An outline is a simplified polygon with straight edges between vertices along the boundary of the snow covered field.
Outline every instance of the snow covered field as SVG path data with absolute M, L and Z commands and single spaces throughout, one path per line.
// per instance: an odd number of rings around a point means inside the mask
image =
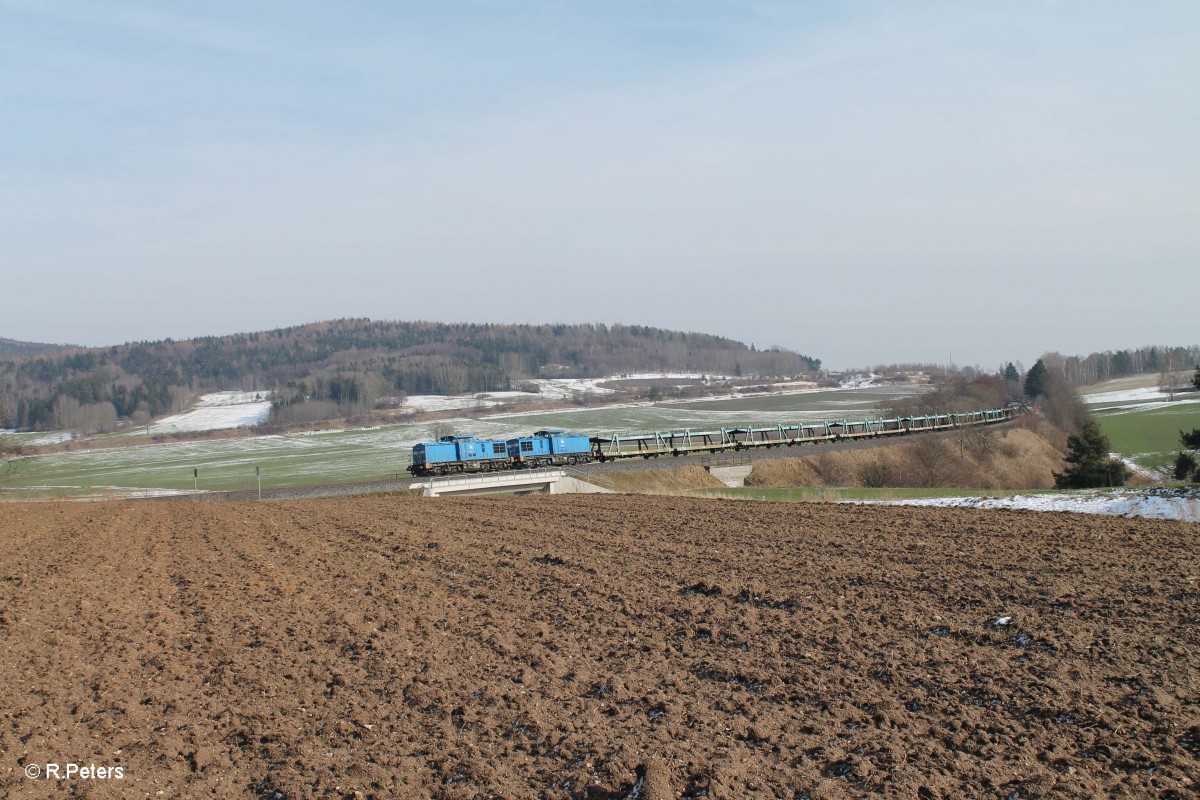
M 1200 522 L 1200 489 L 1112 489 L 1050 494 L 1018 495 L 1006 497 L 965 497 L 933 498 L 887 501 L 848 501 L 894 505 L 903 505 L 1070 512 Z
M 194 409 L 162 419 L 149 426 L 149 434 L 202 431 L 254 426 L 266 421 L 270 412 L 270 402 L 268 393 L 227 391 L 203 395 Z

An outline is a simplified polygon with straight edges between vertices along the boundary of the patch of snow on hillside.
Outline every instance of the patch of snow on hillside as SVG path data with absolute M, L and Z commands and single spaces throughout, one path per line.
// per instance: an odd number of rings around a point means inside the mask
M 729 376 L 716 374 L 658 372 L 660 373 L 632 373 L 596 378 L 542 378 L 517 381 L 518 385 L 537 385 L 539 392 L 505 391 L 483 392 L 456 396 L 436 395 L 408 395 L 402 406 L 405 411 L 420 412 L 457 411 L 526 402 L 570 400 L 582 396 L 594 396 L 615 395 L 618 390 L 601 385 L 608 383 L 619 385 L 623 382 L 658 380 L 677 380 L 694 382 L 687 384 L 679 384 L 677 388 L 683 388 L 703 379 L 709 384 L 734 379 Z M 770 382 L 775 390 L 772 394 L 800 394 L 809 392 L 824 391 L 815 382 L 804 380 Z M 877 386 L 875 382 L 879 375 L 855 375 L 842 383 L 842 388 L 871 388 Z M 663 399 L 657 403 L 645 402 L 630 403 L 611 407 L 634 407 L 677 402 L 695 402 L 696 398 Z M 734 391 L 723 399 L 763 396 L 763 392 L 748 392 Z M 854 400 L 846 403 L 857 404 L 862 401 Z
M 226 391 L 203 395 L 195 407 L 189 411 L 161 419 L 149 426 L 149 434 L 202 431 L 254 426 L 266 422 L 270 412 L 269 393 L 259 392 Z
M 633 373 L 611 376 L 600 380 L 599 382 L 616 382 L 630 380 L 652 380 L 669 379 L 700 380 L 706 378 L 711 381 L 729 380 L 732 376 L 727 376 L 708 373 L 695 373 L 667 372 L 657 373 L 651 372 L 649 373 Z
M 844 377 L 839 382 L 840 387 L 844 389 L 858 389 L 874 387 L 876 381 L 880 376 L 874 373 L 868 374 L 855 374 Z
M 961 507 L 972 508 L 1070 512 L 1131 517 L 1140 517 L 1200 522 L 1200 491 L 1192 489 L 1112 489 L 1050 494 L 1020 495 L 1005 497 L 958 497 L 917 499 L 886 501 L 858 501 L 878 504 L 936 507 Z
M 405 398 L 402 408 L 409 411 L 420 412 L 427 412 L 466 409 L 495 404 L 468 395 L 462 396 L 427 395 L 410 395 Z
M 446 411 L 495 406 L 517 402 L 556 401 L 567 400 L 586 395 L 613 395 L 616 390 L 600 385 L 605 383 L 635 380 L 668 379 L 699 379 L 706 376 L 696 373 L 637 373 L 596 378 L 538 378 L 517 382 L 538 386 L 538 392 L 506 391 L 481 392 L 470 395 L 451 396 L 439 395 L 409 395 L 402 404 L 404 409 L 417 412 Z M 709 375 L 710 380 L 724 380 L 723 376 Z
M 613 394 L 614 390 L 598 386 L 611 378 L 589 379 L 563 379 L 538 379 L 531 382 L 539 387 L 539 396 L 547 399 L 566 400 L 580 395 L 595 394 L 593 395 Z

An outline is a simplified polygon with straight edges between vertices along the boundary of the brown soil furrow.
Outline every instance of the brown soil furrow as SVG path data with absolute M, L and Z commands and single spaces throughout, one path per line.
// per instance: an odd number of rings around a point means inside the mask
M 392 496 L 277 503 L 184 504 L 180 503 L 9 504 L 0 528 L 0 675 L 7 690 L 0 714 L 0 795 L 27 797 L 88 796 L 567 798 L 624 796 L 644 769 L 646 797 L 1193 797 L 1200 760 L 1200 562 L 1195 525 L 1063 515 L 906 508 L 768 504 L 670 497 L 590 496 L 427 500 Z M 24 766 L 55 761 L 123 765 L 122 781 L 31 781 Z

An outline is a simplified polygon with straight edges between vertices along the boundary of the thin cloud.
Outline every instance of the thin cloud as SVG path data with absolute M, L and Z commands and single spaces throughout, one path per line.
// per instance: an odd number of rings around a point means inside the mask
M 64 22 L 92 29 L 106 29 L 136 36 L 147 42 L 159 44 L 166 42 L 183 43 L 225 53 L 245 55 L 266 55 L 276 51 L 261 33 L 226 24 L 215 24 L 206 19 L 163 10 L 161 4 L 153 7 L 114 3 L 82 3 L 63 0 L 37 0 L 30 2 L 19 0 L 0 0 L 0 6 L 13 12 L 57 22 Z

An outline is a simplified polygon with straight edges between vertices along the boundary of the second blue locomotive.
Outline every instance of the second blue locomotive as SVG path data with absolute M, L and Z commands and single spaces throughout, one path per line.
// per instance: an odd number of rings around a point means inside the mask
M 538 431 L 531 435 L 507 440 L 479 439 L 473 436 L 443 436 L 436 442 L 420 443 L 413 447 L 412 465 L 408 469 L 414 475 L 422 476 L 528 468 L 586 463 L 592 460 L 591 442 L 587 436 L 572 434 L 557 429 Z

